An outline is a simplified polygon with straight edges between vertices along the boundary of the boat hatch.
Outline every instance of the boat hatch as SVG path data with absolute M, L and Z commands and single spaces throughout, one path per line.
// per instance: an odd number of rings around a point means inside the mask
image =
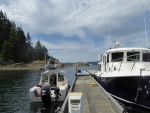
M 56 78 L 56 74 L 53 73 L 50 77 L 50 81 L 49 84 L 52 88 L 52 86 L 56 86 L 57 84 Z

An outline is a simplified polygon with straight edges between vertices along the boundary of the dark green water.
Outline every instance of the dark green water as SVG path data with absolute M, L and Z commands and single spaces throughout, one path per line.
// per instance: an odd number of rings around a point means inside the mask
M 42 104 L 43 103 L 31 103 L 29 96 L 29 89 L 34 86 L 39 82 L 40 78 L 40 73 L 43 71 L 37 71 L 31 70 L 33 71 L 0 71 L 0 113 L 53 113 L 54 111 L 54 104 L 51 106 L 47 108 L 44 108 Z M 70 83 L 71 86 L 73 81 L 75 72 L 75 68 L 69 68 L 65 69 L 67 77 Z M 82 67 L 81 69 L 85 70 L 90 69 L 97 69 L 97 66 L 91 67 Z
M 52 105 L 47 108 L 46 108 L 41 104 L 43 103 L 31 103 L 29 96 L 29 89 L 34 86 L 39 82 L 40 78 L 40 73 L 43 71 L 37 71 L 31 70 L 33 71 L 0 71 L 0 113 L 54 113 L 55 108 L 55 104 L 53 102 Z M 66 75 L 70 83 L 71 86 L 74 78 L 75 72 L 75 67 L 73 68 L 69 68 L 65 69 Z M 127 112 L 130 113 L 150 113 L 142 109 L 136 108 L 132 108 Z M 88 67 L 80 67 L 81 70 L 96 70 L 97 68 L 97 66 L 92 66 Z M 123 105 L 125 108 L 130 105 Z M 61 102 L 60 105 L 61 107 Z
M 40 78 L 40 71 L 0 71 L 0 113 L 29 113 L 35 112 L 33 108 L 32 110 L 32 106 L 30 106 L 30 102 L 29 93 L 28 94 L 30 87 L 31 87 L 38 83 L 38 82 Z

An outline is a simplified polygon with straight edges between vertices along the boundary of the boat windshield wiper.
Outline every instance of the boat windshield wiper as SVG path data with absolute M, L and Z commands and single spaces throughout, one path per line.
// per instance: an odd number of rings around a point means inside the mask
M 134 61 L 131 71 L 133 70 L 136 60 L 137 62 L 138 56 L 140 54 L 135 54 L 136 58 Z
M 118 72 L 119 72 L 122 64 L 123 58 L 122 59 L 120 65 Z

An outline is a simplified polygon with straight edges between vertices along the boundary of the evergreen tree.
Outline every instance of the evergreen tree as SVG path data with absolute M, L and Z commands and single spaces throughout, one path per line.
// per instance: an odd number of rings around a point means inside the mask
M 16 26 L 15 22 L 11 21 L 11 23 L 7 18 L 6 13 L 3 13 L 1 10 L 0 13 L 0 60 L 8 61 L 21 62 L 30 62 L 34 60 L 44 60 L 46 55 L 47 58 L 49 58 L 48 51 L 46 47 L 42 45 L 40 41 L 37 41 L 37 42 L 34 48 L 32 45 L 31 38 L 29 32 L 28 32 L 26 36 L 22 28 L 23 27 L 16 27 Z M 56 58 L 51 57 L 54 59 Z
M 2 57 L 4 61 L 9 61 L 11 58 L 10 51 L 10 47 L 11 47 L 9 42 L 7 41 L 6 40 L 3 44 L 2 49 Z
M 32 44 L 29 32 L 28 31 L 26 38 L 26 49 L 25 54 L 26 58 L 26 62 L 29 62 L 33 60 L 34 59 L 33 54 L 34 56 L 34 47 L 33 49 Z
M 17 58 L 17 54 L 16 56 L 17 50 L 17 32 L 15 23 L 12 21 L 11 24 L 11 29 L 9 33 L 9 37 L 10 49 L 10 55 L 12 60 L 16 62 L 18 61 Z
M 16 38 L 15 39 L 16 43 L 15 47 L 16 45 L 16 50 L 15 54 L 16 60 L 15 62 L 21 62 L 25 61 L 25 48 L 26 50 L 25 46 L 26 42 L 26 38 L 23 31 L 21 27 L 17 27 Z
M 36 54 L 35 59 L 36 60 L 40 59 L 38 60 L 44 60 L 45 58 L 45 53 L 47 57 L 47 48 L 46 50 L 45 46 L 43 46 L 39 40 L 38 40 L 35 46 L 35 56 Z
M 3 14 L 1 10 L 0 12 L 0 51 L 2 48 L 2 46 L 4 42 L 9 40 L 9 34 L 8 34 L 10 30 L 10 26 L 11 26 L 10 22 L 7 18 L 6 14 Z

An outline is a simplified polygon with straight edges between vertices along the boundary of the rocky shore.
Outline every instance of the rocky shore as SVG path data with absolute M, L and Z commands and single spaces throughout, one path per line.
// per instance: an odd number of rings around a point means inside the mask
M 78 63 L 73 63 L 75 64 L 65 66 L 65 68 L 67 68 L 79 66 L 79 67 L 82 66 L 91 66 L 87 63 L 81 62 L 76 62 Z
M 0 64 L 0 70 L 37 70 L 41 67 L 45 65 L 45 62 L 43 61 L 33 61 L 35 62 L 27 63 L 20 63 L 6 64 Z
M 39 70 L 41 66 L 42 68 L 45 64 L 45 61 L 33 61 L 35 62 L 27 63 L 19 63 L 5 64 L 0 64 L 0 70 Z M 89 66 L 89 64 L 88 63 L 78 62 L 76 63 L 75 63 L 72 65 L 65 66 L 62 68 L 68 68 L 78 66 Z

